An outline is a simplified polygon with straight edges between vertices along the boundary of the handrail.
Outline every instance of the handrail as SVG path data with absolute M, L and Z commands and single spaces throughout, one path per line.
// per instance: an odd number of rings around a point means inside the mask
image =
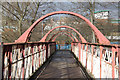
M 79 43 L 83 44 L 96 45 L 101 46 L 112 47 L 116 47 L 120 48 L 120 45 L 118 44 L 105 44 L 93 43 L 86 43 L 76 42 L 72 42 L 75 43 Z

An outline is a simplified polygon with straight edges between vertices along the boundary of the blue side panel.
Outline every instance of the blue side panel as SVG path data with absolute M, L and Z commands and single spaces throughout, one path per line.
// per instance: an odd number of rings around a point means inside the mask
M 60 44 L 56 44 L 56 49 L 67 50 L 71 50 L 71 44 L 64 44 L 66 45 Z
M 57 43 L 56 45 L 56 49 L 59 49 L 59 47 Z

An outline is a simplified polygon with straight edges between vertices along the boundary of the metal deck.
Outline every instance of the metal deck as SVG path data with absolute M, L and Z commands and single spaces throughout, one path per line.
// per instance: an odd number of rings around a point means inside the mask
M 77 60 L 75 59 L 73 54 L 69 51 L 56 51 L 56 52 L 53 56 L 51 61 L 50 62 L 40 73 L 37 77 L 38 78 L 43 78 L 41 79 L 46 78 L 79 78 L 86 79 L 87 77 L 83 71 L 82 69 L 77 62 Z

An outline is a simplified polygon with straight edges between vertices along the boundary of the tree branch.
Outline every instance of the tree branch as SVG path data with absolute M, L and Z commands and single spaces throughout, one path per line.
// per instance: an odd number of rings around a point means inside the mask
M 19 20 L 20 20 L 18 16 L 12 12 L 7 8 L 1 4 L 0 5 L 2 5 L 3 9 L 4 8 L 14 16 Z

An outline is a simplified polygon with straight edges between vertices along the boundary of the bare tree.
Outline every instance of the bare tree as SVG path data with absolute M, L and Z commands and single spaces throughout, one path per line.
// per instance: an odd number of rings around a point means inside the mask
M 34 3 L 26 2 L 4 2 L 0 4 L 1 6 L 2 4 L 2 10 L 3 8 L 2 15 L 2 27 L 4 28 L 2 28 L 3 30 L 6 25 L 8 28 L 12 26 L 13 27 L 15 27 L 18 32 L 17 33 L 18 37 L 17 35 L 17 38 L 14 39 L 16 39 L 31 25 L 36 19 L 36 18 L 40 4 L 40 2 L 32 2 Z M 4 39 L 8 36 L 5 37 L 3 33 Z M 9 33 L 8 35 L 10 35 Z M 9 40 L 8 41 L 9 43 Z

